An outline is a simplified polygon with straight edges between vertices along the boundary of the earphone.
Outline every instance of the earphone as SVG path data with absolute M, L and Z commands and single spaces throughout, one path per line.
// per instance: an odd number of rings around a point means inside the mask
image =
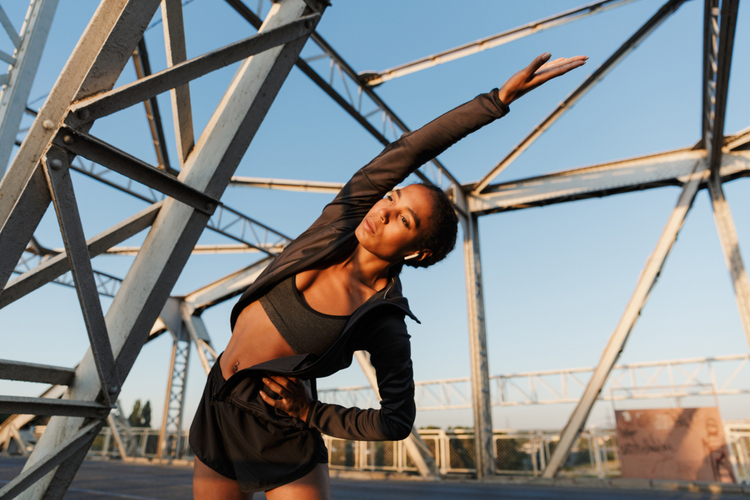
M 417 258 L 421 255 L 420 254 L 418 251 L 417 253 L 404 257 L 403 261 L 410 260 L 416 258 Z

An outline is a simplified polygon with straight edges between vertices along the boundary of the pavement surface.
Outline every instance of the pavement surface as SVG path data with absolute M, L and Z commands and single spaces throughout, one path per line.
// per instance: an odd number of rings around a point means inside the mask
M 680 491 L 631 490 L 610 487 L 606 488 L 566 486 L 495 484 L 448 480 L 437 483 L 430 482 L 393 480 L 359 481 L 335 478 L 332 482 L 332 500 L 508 500 L 512 499 L 535 500 L 557 500 L 561 499 L 594 500 L 707 499 L 744 498 L 736 495 Z M 82 466 L 64 498 L 68 500 L 108 500 L 112 499 L 153 500 L 191 499 L 192 468 L 181 466 L 126 464 L 116 461 L 100 461 L 86 460 Z M 0 457 L 0 488 L 19 474 L 25 462 L 24 458 Z M 255 500 L 266 498 L 264 494 L 255 494 Z

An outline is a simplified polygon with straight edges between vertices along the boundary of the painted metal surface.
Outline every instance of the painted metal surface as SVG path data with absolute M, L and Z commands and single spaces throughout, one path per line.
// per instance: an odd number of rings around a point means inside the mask
M 630 3 L 633 0 L 607 0 L 592 3 L 551 16 L 463 45 L 376 73 L 365 73 L 360 75 L 367 85 L 376 86 L 393 79 L 481 52 L 542 31 L 549 29 Z
M 467 305 L 469 320 L 469 333 L 472 391 L 472 405 L 474 412 L 475 444 L 475 461 L 478 480 L 493 475 L 494 454 L 492 446 L 492 418 L 490 401 L 489 369 L 483 290 L 479 240 L 478 217 L 472 214 L 468 220 L 461 220 L 464 224 L 464 255 L 467 291 Z
M 3 59 L 11 65 L 0 96 L 0 178 L 4 174 L 15 143 L 19 127 L 47 38 L 57 5 L 58 0 L 31 0 L 26 17 L 19 35 L 1 9 L 3 26 L 13 42 L 16 49 L 12 57 Z

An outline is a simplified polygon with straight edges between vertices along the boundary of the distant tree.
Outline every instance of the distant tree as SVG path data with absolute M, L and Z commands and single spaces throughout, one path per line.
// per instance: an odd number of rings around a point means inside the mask
M 128 420 L 131 427 L 139 427 L 141 410 L 141 400 L 137 399 L 134 404 L 133 410 Z
M 146 428 L 150 428 L 151 420 L 151 410 L 150 401 L 147 401 L 142 410 L 141 415 L 141 426 Z
M 145 405 L 141 408 L 141 400 L 137 399 L 134 404 L 133 410 L 128 420 L 131 427 L 150 427 L 151 419 L 151 410 L 150 401 L 146 401 Z

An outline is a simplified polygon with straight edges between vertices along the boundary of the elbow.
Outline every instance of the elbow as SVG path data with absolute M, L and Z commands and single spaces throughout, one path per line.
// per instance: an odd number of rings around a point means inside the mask
M 405 439 L 409 437 L 411 433 L 412 429 L 410 426 L 404 426 L 400 426 L 396 429 L 394 429 L 393 436 L 390 440 L 396 441 L 400 441 Z
M 410 421 L 398 419 L 400 420 L 390 422 L 383 434 L 386 441 L 400 441 L 406 439 L 412 432 L 413 421 L 409 422 Z

